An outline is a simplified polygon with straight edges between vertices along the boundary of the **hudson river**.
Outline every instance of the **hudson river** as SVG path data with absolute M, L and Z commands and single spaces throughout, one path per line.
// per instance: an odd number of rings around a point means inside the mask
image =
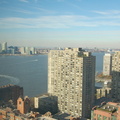
M 30 97 L 32 97 L 43 93 L 47 93 L 47 89 L 48 69 L 48 56 L 46 55 L 37 55 L 35 56 L 0 56 L 0 86 L 8 84 L 13 84 L 21 86 L 24 88 L 24 95 L 26 95 Z M 104 53 L 94 53 L 92 54 L 96 56 L 96 72 L 102 72 L 103 64 L 103 57 Z

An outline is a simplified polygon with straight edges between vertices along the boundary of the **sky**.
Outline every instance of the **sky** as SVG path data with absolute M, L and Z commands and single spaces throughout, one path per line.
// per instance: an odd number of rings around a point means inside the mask
M 44 47 L 72 47 L 95 48 L 93 47 L 102 48 L 120 48 L 120 0 L 0 0 L 0 42 L 7 42 L 8 45 L 19 46 L 23 46 Z

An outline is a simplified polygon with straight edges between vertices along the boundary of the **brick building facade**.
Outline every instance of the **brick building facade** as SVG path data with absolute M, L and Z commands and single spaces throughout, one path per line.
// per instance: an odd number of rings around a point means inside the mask
M 23 98 L 21 97 L 19 97 L 17 101 L 17 111 L 18 109 L 21 114 L 25 114 L 29 112 L 30 110 L 30 100 L 27 96 Z
M 10 85 L 1 86 L 0 89 L 0 101 L 9 102 L 7 101 L 12 100 L 15 105 L 17 104 L 17 98 L 18 100 L 19 96 L 23 96 L 23 87 L 17 86 L 18 85 L 14 85 L 8 84 Z
M 109 102 L 107 103 L 103 103 L 99 106 L 93 108 L 91 114 L 91 120 L 120 120 L 120 103 Z

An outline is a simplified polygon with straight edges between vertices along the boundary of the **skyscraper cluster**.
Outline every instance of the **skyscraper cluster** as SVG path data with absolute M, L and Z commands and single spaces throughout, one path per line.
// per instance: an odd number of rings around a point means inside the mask
M 111 85 L 112 89 L 112 95 L 113 101 L 120 102 L 120 51 L 114 51 L 116 52 L 111 55 L 112 54 L 105 54 L 104 59 L 103 70 L 103 74 L 106 75 L 112 75 L 112 87 Z
M 90 116 L 91 110 L 94 104 L 95 86 L 95 57 L 90 54 L 92 53 L 84 51 L 80 48 L 67 48 L 63 50 L 52 50 L 49 52 L 48 59 L 48 93 L 52 95 L 53 96 L 57 96 L 58 98 L 58 106 L 59 110 L 63 113 L 67 113 L 74 116 L 78 117 L 81 116 L 84 118 L 90 118 Z M 117 51 L 113 54 L 106 54 L 104 55 L 103 68 L 103 74 L 107 76 L 112 75 L 112 97 L 113 101 L 120 102 L 120 51 Z
M 55 108 L 58 108 L 59 112 L 70 114 L 72 116 L 78 118 L 92 118 L 92 120 L 98 120 L 105 119 L 103 120 L 115 119 L 120 118 L 119 116 L 120 108 L 118 103 L 114 103 L 110 102 L 106 104 L 106 103 L 103 102 L 100 106 L 94 107 L 95 99 L 95 68 L 96 60 L 95 56 L 92 55 L 91 52 L 87 52 L 81 48 L 66 48 L 63 50 L 50 50 L 49 54 L 48 55 L 48 96 L 46 96 L 36 97 L 34 100 L 35 104 L 35 108 L 41 108 L 41 112 L 43 109 L 46 110 L 44 111 L 49 110 L 44 108 L 44 107 L 49 108 L 50 111 L 51 110 L 51 106 L 56 111 L 58 110 Z M 104 55 L 103 68 L 103 74 L 107 76 L 112 75 L 112 100 L 115 102 L 120 102 L 120 51 L 117 51 L 113 54 L 106 54 Z M 36 52 L 35 48 L 31 47 L 22 47 L 20 50 L 22 55 L 23 54 L 35 54 Z M 23 111 L 23 107 L 25 107 L 21 105 L 24 103 L 30 106 L 25 100 L 21 98 L 19 102 L 18 100 L 19 107 L 18 109 Z M 5 44 L 0 44 L 0 48 L 1 52 L 3 52 L 7 51 L 7 43 L 3 43 Z M 106 97 L 106 89 L 104 89 L 103 93 L 104 93 L 103 97 Z M 8 48 L 12 50 L 12 46 Z M 103 89 L 99 91 L 101 92 Z M 7 99 L 6 97 L 5 95 L 5 99 Z M 109 93 L 109 88 L 108 91 Z M 55 105 L 54 103 L 55 100 Z
M 21 54 L 28 54 L 28 55 L 32 54 L 36 54 L 36 49 L 33 47 L 21 47 L 20 50 Z
M 33 54 L 31 55 L 36 54 L 37 54 L 36 48 L 34 47 L 19 47 L 19 48 L 16 46 L 9 46 L 8 48 L 7 43 L 8 42 L 3 42 L 5 43 L 0 43 L 0 54 L 18 54 L 29 55 Z

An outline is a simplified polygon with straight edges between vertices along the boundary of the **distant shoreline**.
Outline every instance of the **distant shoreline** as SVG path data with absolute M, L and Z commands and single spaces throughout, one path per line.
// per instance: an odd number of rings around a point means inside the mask
M 0 56 L 30 56 L 43 55 L 47 55 L 47 53 L 43 53 L 39 54 L 30 54 L 32 55 L 24 54 L 0 54 Z

